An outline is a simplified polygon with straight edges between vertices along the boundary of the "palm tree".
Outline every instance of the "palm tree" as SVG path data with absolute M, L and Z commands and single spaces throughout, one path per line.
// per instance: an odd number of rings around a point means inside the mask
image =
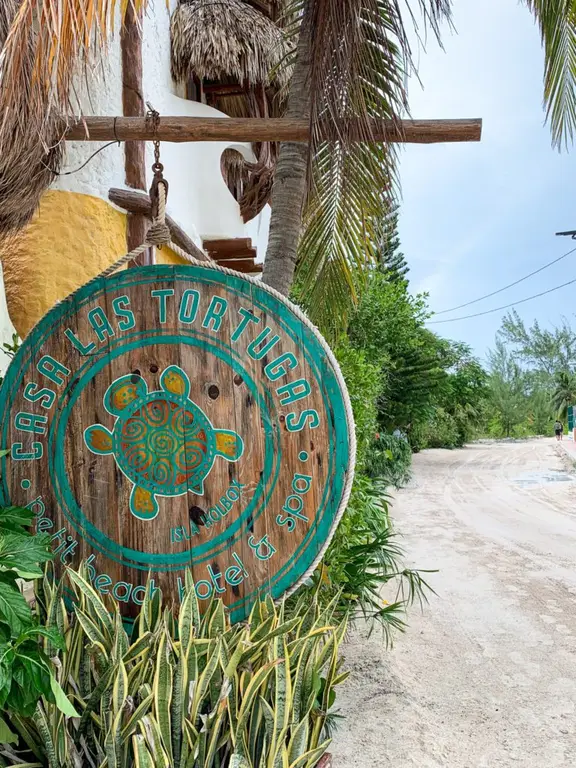
M 419 10 L 425 22 L 438 37 L 440 20 L 450 17 L 450 0 L 325 0 L 293 0 L 300 9 L 300 32 L 288 99 L 287 116 L 311 122 L 311 145 L 285 143 L 281 145 L 272 194 L 272 217 L 263 280 L 285 294 L 289 293 L 295 274 L 300 297 L 314 320 L 325 329 L 348 310 L 366 267 L 377 262 L 380 223 L 384 220 L 393 196 L 396 154 L 391 145 L 354 142 L 349 117 L 360 120 L 359 137 L 370 138 L 369 117 L 397 120 L 407 108 L 405 76 L 414 70 L 405 21 L 415 22 L 415 9 Z
M 550 122 L 554 146 L 558 147 L 567 146 L 573 141 L 576 128 L 576 0 L 524 0 L 534 15 L 540 29 L 545 56 L 544 96 L 547 107 L 547 117 Z
M 555 388 L 552 397 L 552 404 L 556 411 L 558 418 L 567 418 L 567 410 L 570 405 L 576 402 L 576 377 L 573 373 L 566 371 L 559 371 L 555 377 Z

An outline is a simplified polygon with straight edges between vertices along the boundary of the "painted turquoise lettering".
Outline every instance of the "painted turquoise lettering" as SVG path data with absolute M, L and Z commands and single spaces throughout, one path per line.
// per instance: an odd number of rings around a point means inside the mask
M 118 581 L 115 585 L 112 592 L 114 598 L 122 602 L 128 603 L 130 599 L 133 587 L 133 585 L 122 581 Z M 124 590 L 121 594 L 119 593 L 120 587 Z
M 212 596 L 213 588 L 209 581 L 201 580 L 195 583 L 194 587 L 198 598 L 204 600 L 208 599 Z M 203 595 L 201 592 L 202 589 Z
M 199 303 L 199 292 L 194 289 L 188 289 L 183 292 L 179 310 L 179 320 L 183 323 L 192 323 L 196 319 Z
M 220 519 L 220 514 L 219 510 L 216 505 L 216 507 L 213 507 L 208 510 L 208 515 L 212 522 L 218 522 Z
M 122 318 L 118 323 L 118 329 L 121 331 L 126 331 L 135 327 L 136 323 L 134 313 L 128 308 L 130 305 L 130 298 L 126 295 L 122 295 L 113 300 L 112 307 L 114 312 L 117 317 Z
M 223 496 L 220 500 L 220 502 L 225 511 L 225 514 L 229 514 L 228 513 L 232 507 L 232 501 L 231 501 L 227 498 Z
M 280 398 L 281 405 L 287 405 L 293 402 L 295 402 L 310 394 L 311 390 L 310 386 L 307 380 L 303 379 L 299 379 L 289 383 L 277 389 L 276 393 Z
M 47 416 L 33 414 L 25 412 L 18 412 L 16 415 L 14 420 L 15 428 L 21 431 L 39 434 L 45 434 L 46 431 L 45 426 L 48 420 Z
M 42 533 L 51 529 L 54 525 L 53 521 L 46 517 L 41 517 L 37 522 L 36 529 L 38 533 Z
M 39 496 L 27 505 L 26 508 L 34 512 L 35 516 L 39 518 L 43 516 L 45 512 L 46 508 L 41 496 Z
M 85 346 L 78 338 L 76 334 L 70 329 L 66 329 L 64 334 L 72 344 L 80 353 L 82 355 L 87 355 L 93 351 L 97 345 L 93 342 Z
M 106 574 L 100 574 L 94 581 L 94 585 L 97 590 L 102 594 L 109 594 L 108 586 L 112 584 L 112 578 Z
M 231 487 L 227 492 L 227 497 L 233 501 L 237 501 L 240 497 L 240 492 L 235 488 Z
M 43 445 L 39 442 L 32 442 L 31 447 L 31 451 L 24 451 L 22 442 L 17 442 L 12 444 L 11 449 L 11 458 L 14 460 L 36 460 L 42 458 L 43 454 Z
M 283 507 L 282 506 L 282 511 L 286 512 L 303 521 L 308 522 L 308 518 L 301 513 L 304 505 L 302 499 L 300 495 L 291 495 L 287 497 L 287 498 Z
M 239 556 L 235 553 L 232 553 L 232 558 L 241 569 L 245 578 L 248 578 L 248 573 L 245 568 L 242 561 Z
M 255 537 L 251 536 L 248 540 L 248 544 L 255 553 L 257 558 L 262 561 L 268 561 L 276 552 L 276 550 L 272 544 L 268 541 L 268 533 L 260 541 L 256 541 Z
M 307 409 L 298 415 L 294 412 L 287 415 L 285 423 L 288 431 L 293 432 L 301 431 L 305 427 L 307 422 L 310 429 L 314 429 L 318 427 L 320 423 L 320 419 L 316 410 L 312 409 Z
M 292 483 L 292 489 L 297 493 L 303 495 L 307 493 L 310 489 L 312 484 L 312 477 L 307 475 L 299 474 L 295 474 Z
M 159 321 L 162 325 L 166 323 L 167 315 L 167 296 L 174 296 L 174 289 L 160 289 L 151 291 L 151 296 L 159 299 Z
M 139 605 L 143 605 L 146 592 L 146 588 L 143 586 L 138 586 L 133 589 L 132 594 L 132 600 L 135 604 Z M 142 597 L 139 596 L 141 592 Z
M 208 573 L 213 584 L 217 594 L 221 594 L 225 592 L 225 588 L 221 585 L 220 581 L 222 578 L 222 573 L 214 570 L 211 565 L 207 566 Z
M 26 400 L 33 403 L 37 402 L 46 409 L 50 409 L 54 403 L 57 394 L 52 390 L 48 388 L 43 388 L 38 391 L 38 385 L 32 382 L 25 387 L 23 396 Z
M 107 336 L 110 337 L 116 335 L 109 321 L 101 307 L 96 307 L 88 313 L 88 321 L 96 333 L 98 338 L 101 342 L 105 341 Z
M 285 375 L 291 370 L 298 366 L 298 361 L 292 352 L 286 352 L 267 365 L 264 370 L 265 374 L 270 381 L 275 381 Z
M 222 319 L 226 312 L 228 307 L 228 303 L 226 299 L 217 296 L 213 296 L 201 327 L 209 329 L 211 324 L 213 324 L 211 330 L 218 331 L 222 323 Z
M 226 569 L 225 574 L 225 581 L 232 586 L 236 586 L 240 584 L 245 578 L 242 572 L 242 569 L 238 566 L 231 566 Z
M 276 518 L 276 523 L 280 526 L 287 526 L 289 532 L 293 532 L 295 528 L 296 524 L 294 518 L 291 516 L 286 516 L 279 514 Z
M 260 318 L 256 317 L 252 311 L 244 308 L 239 308 L 238 312 L 242 317 L 242 319 L 237 327 L 232 334 L 231 339 L 233 341 L 237 341 L 245 330 L 249 323 L 260 324 Z
M 247 349 L 248 353 L 253 359 L 258 360 L 262 359 L 280 340 L 279 336 L 275 335 L 259 349 L 256 348 L 265 341 L 271 332 L 271 328 L 267 326 L 257 337 L 257 338 L 248 345 Z
M 44 355 L 36 365 L 38 372 L 45 376 L 56 384 L 61 385 L 65 383 L 65 377 L 70 374 L 70 370 L 49 355 Z

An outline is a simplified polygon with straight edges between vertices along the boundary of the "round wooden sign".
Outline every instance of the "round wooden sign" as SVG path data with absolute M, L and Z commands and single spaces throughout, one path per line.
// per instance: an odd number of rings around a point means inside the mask
M 89 283 L 51 310 L 27 337 L 8 370 L 0 396 L 2 443 L 11 453 L 2 460 L 2 504 L 28 506 L 36 512 L 37 530 L 51 534 L 58 564 L 74 565 L 85 559 L 94 588 L 123 602 L 127 616 L 136 613 L 143 600 L 148 573 L 152 574 L 149 590 L 161 589 L 166 597 L 182 595 L 185 570 L 191 567 L 199 600 L 222 596 L 236 621 L 245 617 L 256 597 L 265 591 L 277 599 L 294 588 L 317 564 L 329 541 L 349 493 L 355 451 L 352 419 L 347 393 L 337 365 L 326 343 L 299 310 L 261 283 L 205 266 L 157 266 L 127 270 Z

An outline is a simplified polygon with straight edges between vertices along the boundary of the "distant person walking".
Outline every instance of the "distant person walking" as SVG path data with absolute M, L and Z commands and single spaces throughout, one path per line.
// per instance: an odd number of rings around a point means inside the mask
M 557 441 L 561 441 L 563 438 L 563 423 L 558 420 L 557 420 L 554 425 L 554 429 Z

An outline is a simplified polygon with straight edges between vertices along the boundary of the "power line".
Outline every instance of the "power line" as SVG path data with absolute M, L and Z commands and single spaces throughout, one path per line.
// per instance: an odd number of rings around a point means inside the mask
M 566 253 L 516 281 L 505 286 L 499 289 L 474 300 L 465 303 L 448 309 L 437 312 L 434 314 L 439 315 L 454 311 L 474 304 L 498 294 L 508 289 L 517 285 L 522 282 L 539 273 L 570 255 L 576 251 L 576 247 Z
M 442 320 L 431 320 L 427 322 L 430 324 L 436 324 L 454 322 L 477 317 L 489 314 L 513 307 L 520 304 L 530 301 L 534 299 L 551 293 L 564 287 L 576 283 L 576 278 L 572 280 L 550 289 L 507 305 L 482 312 L 460 317 Z

